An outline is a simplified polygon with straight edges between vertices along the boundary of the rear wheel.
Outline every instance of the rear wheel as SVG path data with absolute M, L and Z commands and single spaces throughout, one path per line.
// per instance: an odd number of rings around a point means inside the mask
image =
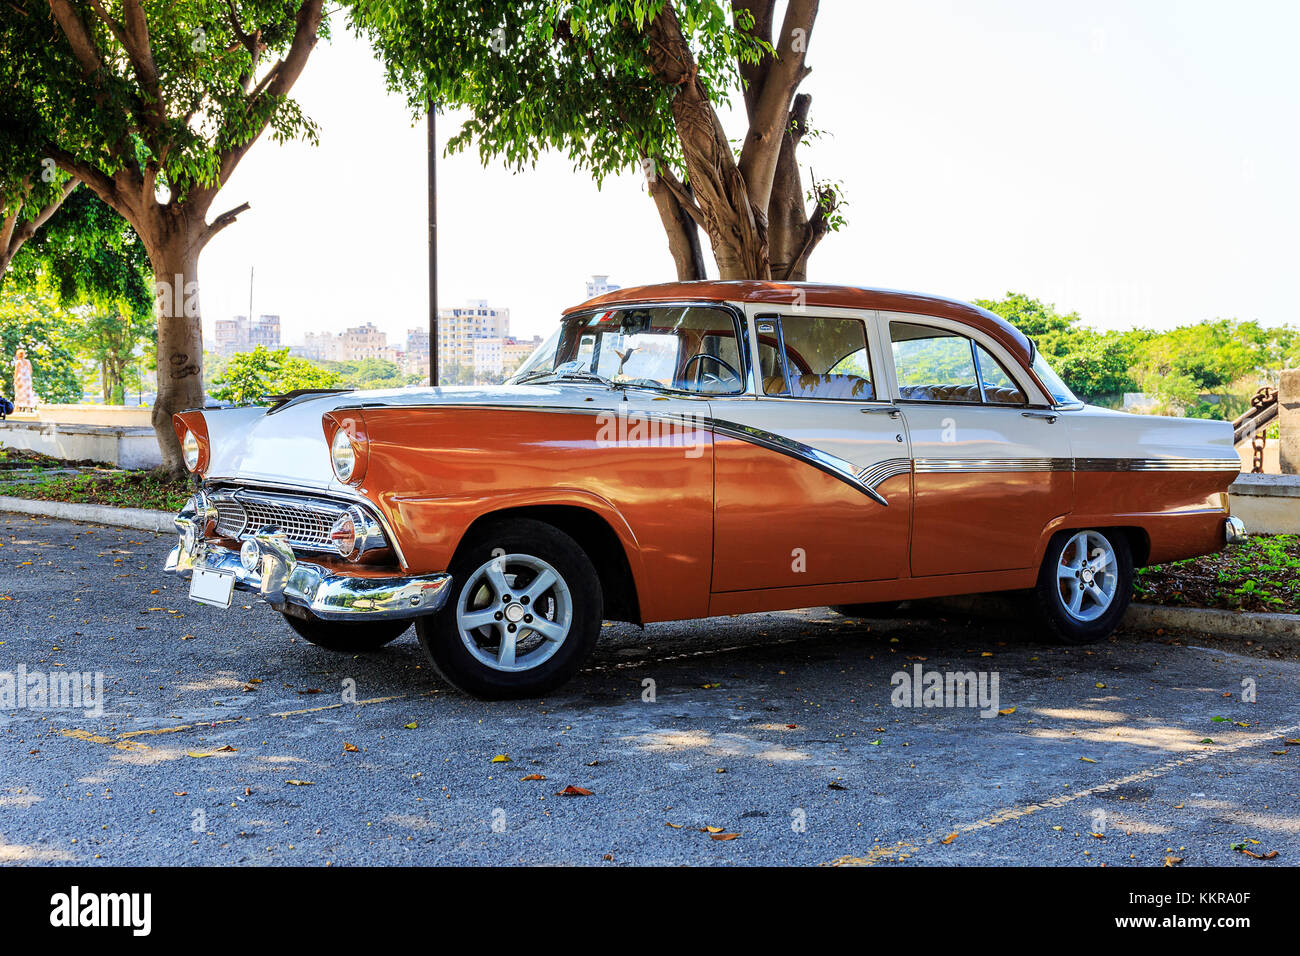
M 1059 642 L 1074 644 L 1093 642 L 1109 636 L 1118 625 L 1131 599 L 1133 576 L 1132 556 L 1126 535 L 1110 528 L 1060 532 L 1052 538 L 1046 552 L 1033 598 L 1044 629 Z
M 597 572 L 585 552 L 569 535 L 550 525 L 528 518 L 490 525 L 461 546 L 450 568 L 455 589 L 445 610 L 415 622 L 420 642 L 437 671 L 450 683 L 465 692 L 487 700 L 539 696 L 563 684 L 577 672 L 593 650 L 602 625 L 603 597 Z
M 377 650 L 398 638 L 410 627 L 411 620 L 384 620 L 351 622 L 327 621 L 314 616 L 306 618 L 285 614 L 284 618 L 290 627 L 308 642 L 332 651 L 349 652 L 368 652 Z

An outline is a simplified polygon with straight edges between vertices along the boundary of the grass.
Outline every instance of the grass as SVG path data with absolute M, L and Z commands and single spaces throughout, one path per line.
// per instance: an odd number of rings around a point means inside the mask
M 191 479 L 174 475 L 162 468 L 145 471 L 107 471 L 73 475 L 52 475 L 31 483 L 6 482 L 0 470 L 0 495 L 51 501 L 86 503 L 159 510 L 174 512 L 179 511 L 193 492 Z
M 1137 601 L 1166 605 L 1253 611 L 1300 613 L 1300 535 L 1252 535 L 1245 544 L 1230 547 L 1218 553 L 1138 570 L 1135 581 L 1134 596 Z

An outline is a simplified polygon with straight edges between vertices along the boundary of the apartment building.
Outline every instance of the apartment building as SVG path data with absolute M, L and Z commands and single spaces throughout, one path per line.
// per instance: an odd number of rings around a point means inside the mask
M 237 352 L 248 351 L 260 345 L 270 349 L 280 348 L 281 339 L 280 316 L 263 314 L 252 321 L 245 315 L 239 315 L 229 319 L 217 319 L 214 324 L 214 348 L 217 353 L 227 356 Z

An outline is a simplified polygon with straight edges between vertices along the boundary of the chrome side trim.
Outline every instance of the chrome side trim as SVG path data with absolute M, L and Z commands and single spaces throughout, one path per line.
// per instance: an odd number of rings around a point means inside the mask
M 1235 473 L 1240 471 L 1241 465 L 1239 458 L 1170 458 L 1152 459 L 1120 458 L 1083 458 L 1075 459 L 1074 470 L 1080 472 L 1102 471 L 1106 472 L 1133 471 L 1230 471 Z
M 873 489 L 886 480 L 893 477 L 905 474 L 910 474 L 912 470 L 912 463 L 910 459 L 904 458 L 895 458 L 881 461 L 874 465 L 861 469 L 856 476 L 857 480 L 869 488 Z
M 915 470 L 917 474 L 958 472 L 967 473 L 1021 472 L 1044 472 L 1071 471 L 1073 460 L 1069 458 L 1035 458 L 957 459 L 918 458 L 915 462 Z
M 825 473 L 837 478 L 886 507 L 890 503 L 880 493 L 860 479 L 859 472 L 850 462 L 787 437 L 740 423 L 713 420 L 712 425 L 714 433 L 744 441 L 779 453 L 803 462 Z
M 1035 458 L 967 459 L 918 458 L 915 462 L 915 473 L 1059 472 L 1119 472 L 1220 471 L 1236 473 L 1240 471 L 1239 459 L 1168 458 L 1164 459 L 1096 458 Z

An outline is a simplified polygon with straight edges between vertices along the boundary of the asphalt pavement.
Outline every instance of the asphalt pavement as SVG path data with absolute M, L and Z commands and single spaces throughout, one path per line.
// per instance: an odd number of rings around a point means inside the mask
M 607 625 L 595 659 L 578 678 L 545 700 L 485 704 L 439 684 L 411 631 L 376 655 L 334 654 L 297 639 L 276 612 L 241 595 L 229 612 L 191 603 L 185 585 L 160 573 L 171 537 L 0 513 L 0 862 L 250 865 L 452 864 L 1143 865 L 1293 866 L 1300 858 L 1300 664 L 1294 649 L 1181 634 L 1122 634 L 1089 649 L 1044 644 L 1011 618 L 981 617 L 930 605 L 914 619 L 853 620 L 823 609 L 648 626 Z M 926 692 L 931 676 L 972 675 L 976 700 Z M 82 685 L 93 691 L 75 706 L 32 691 Z

